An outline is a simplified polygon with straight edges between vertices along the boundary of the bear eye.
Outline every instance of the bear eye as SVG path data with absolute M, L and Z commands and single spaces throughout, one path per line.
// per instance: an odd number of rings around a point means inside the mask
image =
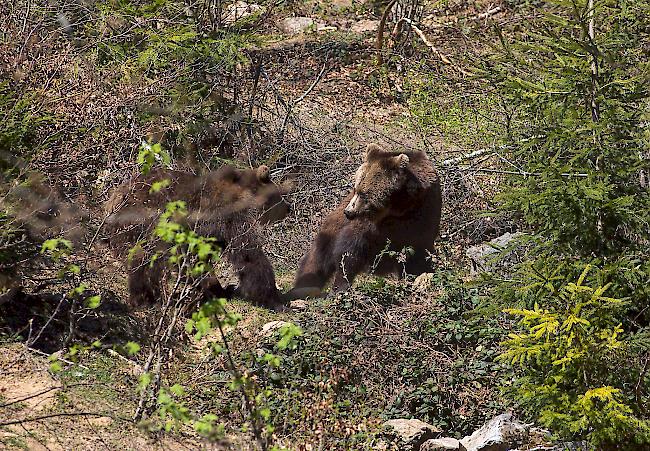
M 365 200 L 367 197 L 367 193 L 363 192 L 356 191 L 358 192 L 356 193 L 361 199 Z

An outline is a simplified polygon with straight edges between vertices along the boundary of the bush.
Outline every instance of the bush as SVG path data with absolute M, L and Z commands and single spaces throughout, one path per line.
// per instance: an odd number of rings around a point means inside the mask
M 360 284 L 357 289 L 312 306 L 294 320 L 305 331 L 296 347 L 277 353 L 282 359 L 282 366 L 270 372 L 259 364 L 255 372 L 259 381 L 274 389 L 269 402 L 278 436 L 290 435 L 292 442 L 323 443 L 326 449 L 376 449 L 376 434 L 383 420 L 394 418 L 418 418 L 459 437 L 470 433 L 504 408 L 504 400 L 493 390 L 503 365 L 496 362 L 496 345 L 502 334 L 496 320 L 468 314 L 479 302 L 477 290 L 465 288 L 456 276 L 442 272 L 436 275 L 433 288 L 425 292 L 414 290 L 410 284 L 394 283 L 372 278 Z M 273 340 L 265 339 L 245 347 L 271 352 Z M 230 408 L 236 409 L 235 400 Z
M 43 115 L 37 115 L 32 111 L 34 95 L 27 92 L 18 96 L 9 82 L 3 80 L 0 84 L 0 293 L 10 284 L 8 278 L 15 269 L 16 262 L 37 251 L 37 246 L 27 240 L 27 233 L 15 217 L 15 206 L 10 195 L 16 179 L 22 182 L 26 180 L 27 166 L 29 159 L 38 145 L 36 139 L 39 127 L 51 121 L 51 117 Z

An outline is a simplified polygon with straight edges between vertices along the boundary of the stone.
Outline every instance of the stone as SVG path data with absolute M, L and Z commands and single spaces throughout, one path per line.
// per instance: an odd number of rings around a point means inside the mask
M 307 17 L 289 17 L 279 21 L 278 28 L 284 33 L 292 35 L 303 33 L 310 30 L 316 30 L 317 25 L 314 19 Z
M 430 289 L 433 284 L 434 273 L 423 273 L 416 277 L 412 285 L 414 290 L 419 291 L 426 291 Z
M 516 239 L 523 235 L 521 232 L 511 233 L 508 232 L 486 243 L 468 248 L 466 251 L 466 255 L 469 259 L 471 263 L 471 274 L 474 275 L 481 272 L 489 272 L 497 268 L 500 263 L 503 264 L 513 252 L 508 253 L 500 262 L 492 261 L 502 250 L 506 248 Z
M 363 19 L 356 22 L 350 27 L 350 31 L 361 34 L 369 32 L 375 32 L 378 28 L 380 21 L 378 20 Z
M 229 26 L 234 24 L 238 21 L 245 18 L 253 15 L 259 13 L 263 12 L 264 7 L 256 4 L 250 4 L 244 1 L 240 0 L 232 4 L 227 7 L 224 15 L 222 18 L 222 24 Z
M 464 447 L 459 440 L 453 438 L 445 437 L 447 438 L 432 439 L 425 441 L 420 448 L 420 451 L 426 451 L 449 450 L 454 450 L 465 451 Z
M 528 433 L 528 426 L 515 420 L 510 412 L 495 417 L 476 431 L 470 436 L 464 438 L 459 442 L 469 451 L 505 451 L 516 448 L 520 444 L 526 441 Z
M 261 336 L 266 337 L 272 336 L 274 332 L 278 330 L 283 326 L 287 324 L 290 324 L 285 321 L 275 320 L 277 321 L 271 321 L 263 325 L 260 334 Z
M 290 308 L 296 310 L 306 310 L 308 305 L 306 300 L 302 299 L 297 299 L 290 302 Z
M 322 33 L 320 32 L 336 31 L 338 27 L 328 25 L 322 22 L 318 22 L 312 18 L 308 17 L 289 17 L 280 21 L 277 25 L 280 30 L 285 34 L 294 35 L 312 31 Z
M 415 419 L 394 419 L 385 422 L 383 426 L 387 430 L 386 435 L 397 438 L 403 446 L 399 449 L 410 449 L 417 451 L 426 440 L 434 438 L 435 434 L 441 432 L 437 428 L 422 421 Z

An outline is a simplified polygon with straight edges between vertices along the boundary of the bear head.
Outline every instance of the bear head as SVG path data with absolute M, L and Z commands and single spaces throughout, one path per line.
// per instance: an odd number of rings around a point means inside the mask
M 363 163 L 356 172 L 352 197 L 344 211 L 345 216 L 350 220 L 361 217 L 367 218 L 374 221 L 378 221 L 390 215 L 400 215 L 409 208 L 410 202 L 425 188 L 411 169 L 412 160 L 422 158 L 420 153 L 397 153 L 386 151 L 376 144 L 370 144 L 367 148 Z
M 259 221 L 264 224 L 276 222 L 285 218 L 290 211 L 290 206 L 284 198 L 288 191 L 288 187 L 274 183 L 270 177 L 270 171 L 267 166 L 263 165 L 255 169 L 237 169 L 231 166 L 225 166 L 220 169 L 218 178 L 222 188 L 221 193 L 225 193 L 231 205 L 239 205 L 243 208 L 247 209 L 251 208 L 257 210 L 260 214 Z

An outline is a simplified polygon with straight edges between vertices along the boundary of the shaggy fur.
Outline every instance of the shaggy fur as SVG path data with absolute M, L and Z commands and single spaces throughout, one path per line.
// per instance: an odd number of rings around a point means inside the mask
M 404 152 L 399 154 L 385 151 L 375 144 L 370 144 L 367 149 L 364 162 L 356 172 L 354 189 L 333 212 L 325 218 L 311 248 L 301 261 L 293 289 L 285 297 L 289 299 L 319 293 L 334 274 L 332 291 L 337 292 L 349 288 L 357 274 L 373 269 L 377 274 L 401 274 L 403 270 L 410 274 L 420 274 L 428 270 L 427 251 L 433 251 L 434 240 L 439 230 L 441 210 L 441 191 L 439 179 L 432 164 L 423 152 L 415 151 Z M 416 251 L 403 262 L 398 262 L 394 257 L 381 252 L 388 246 L 389 251 L 400 251 L 408 245 Z
M 134 306 L 154 303 L 159 299 L 162 281 L 166 274 L 163 262 L 157 260 L 152 264 L 149 259 L 154 252 L 166 248 L 166 244 L 158 240 L 151 241 L 151 233 L 166 205 L 169 201 L 182 200 L 187 204 L 188 216 L 180 220 L 200 235 L 216 238 L 223 251 L 222 255 L 234 266 L 239 279 L 237 294 L 260 305 L 275 308 L 281 304 L 275 281 L 272 265 L 262 250 L 261 225 L 283 219 L 289 211 L 289 206 L 282 198 L 284 191 L 270 180 L 268 167 L 262 166 L 256 170 L 240 170 L 230 166 L 224 166 L 218 170 L 199 176 L 189 173 L 162 169 L 137 177 L 116 189 L 105 207 L 109 215 L 106 222 L 110 245 L 119 257 L 126 259 L 130 249 L 141 240 L 149 240 L 149 248 L 137 253 L 128 263 L 129 271 L 129 303 Z M 232 287 L 223 288 L 215 278 L 203 290 L 210 294 L 233 295 Z M 167 180 L 168 185 L 157 192 L 151 191 L 152 183 Z

